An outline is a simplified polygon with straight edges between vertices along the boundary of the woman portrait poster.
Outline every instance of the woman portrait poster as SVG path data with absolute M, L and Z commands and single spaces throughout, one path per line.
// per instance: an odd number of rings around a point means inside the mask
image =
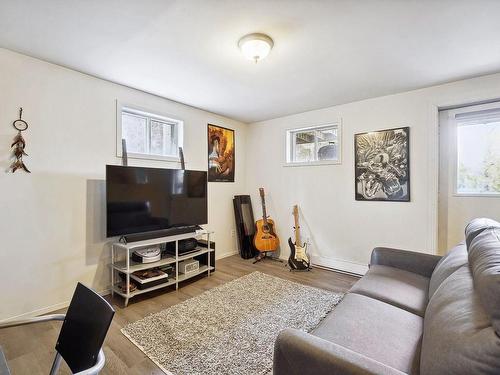
M 235 174 L 235 153 L 234 130 L 210 124 L 208 124 L 207 140 L 208 142 L 208 182 L 234 182 Z

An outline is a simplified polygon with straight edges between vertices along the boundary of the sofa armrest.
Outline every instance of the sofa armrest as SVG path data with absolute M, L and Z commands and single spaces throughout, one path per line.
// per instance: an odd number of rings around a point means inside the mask
M 307 333 L 294 329 L 286 329 L 279 334 L 275 343 L 274 352 L 273 375 L 329 375 L 333 374 L 354 375 L 404 375 L 400 371 L 336 344 Z
M 430 278 L 436 265 L 441 258 L 440 256 L 403 250 L 383 247 L 376 247 L 372 252 L 370 265 L 381 265 L 388 266 L 415 273 Z

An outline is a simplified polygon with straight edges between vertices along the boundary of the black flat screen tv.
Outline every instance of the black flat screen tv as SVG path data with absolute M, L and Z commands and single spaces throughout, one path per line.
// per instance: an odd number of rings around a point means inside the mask
M 207 172 L 203 171 L 116 166 L 106 165 L 107 237 L 159 231 L 183 227 L 190 227 L 207 223 Z

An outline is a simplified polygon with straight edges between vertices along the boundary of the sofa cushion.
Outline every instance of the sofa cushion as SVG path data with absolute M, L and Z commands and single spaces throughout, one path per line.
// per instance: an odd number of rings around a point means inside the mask
M 392 267 L 377 265 L 372 265 L 367 273 L 351 288 L 350 292 L 360 294 L 377 299 L 421 316 L 424 315 L 428 300 L 429 279 L 421 275 Z
M 500 339 L 492 328 L 490 318 L 482 306 L 478 293 L 474 291 L 473 277 L 468 265 L 464 265 L 443 281 L 430 300 L 425 314 L 421 361 L 421 373 L 426 375 L 445 374 L 467 375 L 472 374 L 500 374 Z
M 433 296 L 435 292 L 442 282 L 459 268 L 464 265 L 468 263 L 468 255 L 466 247 L 464 242 L 451 249 L 440 261 L 439 261 L 434 270 L 431 277 L 429 285 L 429 299 Z
M 0 374 L 3 375 L 9 375 L 11 374 L 9 369 L 7 365 L 7 361 L 6 361 L 1 345 L 0 347 Z
M 490 228 L 500 228 L 500 223 L 497 222 L 491 219 L 485 218 L 479 218 L 471 220 L 465 229 L 465 240 L 468 249 L 474 238 L 484 230 Z
M 335 343 L 353 351 L 408 374 L 419 374 L 420 346 L 424 319 L 419 316 L 398 308 L 386 303 L 363 295 L 348 293 L 343 300 L 320 324 L 311 334 Z
M 483 231 L 474 238 L 469 247 L 469 264 L 472 271 L 474 282 L 474 287 L 478 294 L 483 307 L 490 317 L 493 327 L 500 336 L 500 228 L 490 228 Z

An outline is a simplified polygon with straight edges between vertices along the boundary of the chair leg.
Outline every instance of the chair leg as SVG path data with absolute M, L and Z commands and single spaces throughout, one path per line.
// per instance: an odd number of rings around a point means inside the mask
M 50 373 L 50 375 L 55 375 L 58 373 L 60 366 L 62 358 L 60 354 L 57 351 Z

